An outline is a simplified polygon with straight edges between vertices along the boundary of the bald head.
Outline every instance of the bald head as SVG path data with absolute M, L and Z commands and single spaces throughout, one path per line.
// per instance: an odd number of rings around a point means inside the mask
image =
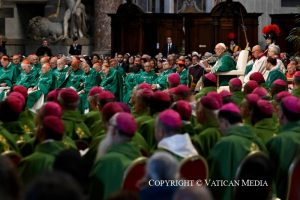
M 255 59 L 257 59 L 262 52 L 261 46 L 260 45 L 256 45 L 254 46 L 253 46 L 252 50 L 252 54 Z
M 226 45 L 223 43 L 218 43 L 215 47 L 215 51 L 217 55 L 218 56 L 219 56 L 226 51 Z

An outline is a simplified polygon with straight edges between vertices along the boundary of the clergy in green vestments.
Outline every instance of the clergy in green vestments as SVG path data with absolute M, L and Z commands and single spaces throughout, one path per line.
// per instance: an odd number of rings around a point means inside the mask
M 8 96 L 5 100 L 0 102 L 0 151 L 1 153 L 5 152 L 12 151 L 18 152 L 18 149 L 16 143 L 18 136 L 14 134 L 13 134 L 6 129 L 4 125 L 8 122 L 15 121 L 17 121 L 18 118 L 20 113 L 21 113 L 25 103 L 25 101 L 21 94 L 17 93 L 15 93 L 10 96 Z
M 131 99 L 132 93 L 134 89 L 134 88 L 137 84 L 137 81 L 139 77 L 139 73 L 131 72 L 130 73 L 129 72 L 125 78 L 124 87 L 124 93 L 123 102 L 128 103 L 126 104 L 132 105 Z
M 90 91 L 87 98 L 89 106 L 89 112 L 83 115 L 83 120 L 85 124 L 86 124 L 90 131 L 93 138 L 95 136 L 97 131 L 99 131 L 99 129 L 93 129 L 93 124 L 98 121 L 101 120 L 101 115 L 99 111 L 98 104 L 98 95 L 103 92 L 102 88 L 98 86 L 93 86 Z
M 126 75 L 126 74 L 123 67 L 120 65 L 118 65 L 118 63 L 116 59 L 110 59 L 110 67 L 115 69 L 116 70 L 117 82 L 117 91 L 115 95 L 117 100 L 118 101 L 122 102 L 123 100 L 123 95 L 124 97 L 123 90 L 124 82 Z
M 95 86 L 99 85 L 99 77 L 96 72 L 92 69 L 90 67 L 87 63 L 82 63 L 82 68 L 84 72 L 82 76 L 81 85 L 82 83 L 82 89 L 78 92 L 80 97 L 80 100 L 79 109 L 82 115 L 83 114 L 85 113 L 85 110 L 87 110 L 89 105 L 87 100 L 88 94 L 92 87 Z
M 288 172 L 292 162 L 299 154 L 300 150 L 300 122 L 299 124 L 300 116 L 300 100 L 293 96 L 289 96 L 283 98 L 280 104 L 279 113 L 279 119 L 281 125 L 279 129 L 279 134 L 268 141 L 267 145 L 266 145 L 269 152 L 270 158 L 273 161 L 275 169 L 275 177 L 276 193 L 278 198 L 283 199 L 287 199 L 288 179 Z
M 33 54 L 31 55 L 29 55 L 28 58 L 32 67 L 32 69 L 34 73 L 35 77 L 33 78 L 38 79 L 42 65 L 39 61 L 39 57 L 37 55 Z
M 67 80 L 66 87 L 71 87 L 75 89 L 78 93 L 83 87 L 82 82 L 82 77 L 83 73 L 84 73 L 80 67 L 80 60 L 79 60 L 76 58 L 74 58 L 71 63 L 71 71 L 69 75 L 67 71 Z
M 0 89 L 1 87 L 0 94 L 0 100 L 1 100 L 6 97 L 5 96 L 7 92 L 10 88 L 16 81 L 18 75 L 17 70 L 17 69 L 9 60 L 8 56 L 5 55 L 1 57 L 1 65 L 2 67 L 0 69 Z
M 247 94 L 241 103 L 240 107 L 241 113 L 243 119 L 243 123 L 246 125 L 252 125 L 251 116 L 253 109 L 257 102 L 260 98 L 261 97 L 256 94 Z
M 102 68 L 104 75 L 104 76 L 101 82 L 100 86 L 105 90 L 107 90 L 114 94 L 115 96 L 119 95 L 117 94 L 118 90 L 118 79 L 117 72 L 113 67 L 109 67 L 109 65 L 105 65 L 105 63 L 102 67 Z
M 27 185 L 36 177 L 46 171 L 52 170 L 55 158 L 59 153 L 65 149 L 65 147 L 61 141 L 63 137 L 64 131 L 64 127 L 62 122 L 60 118 L 53 116 L 47 116 L 38 126 L 38 130 L 36 136 L 39 143 L 32 154 L 22 159 L 22 160 L 18 167 L 18 170 L 24 184 Z
M 139 130 L 145 139 L 149 146 L 152 151 L 156 146 L 157 142 L 154 135 L 155 125 L 155 119 L 159 113 L 169 108 L 171 104 L 171 100 L 169 95 L 165 92 L 161 91 L 155 91 L 151 98 L 150 99 L 150 112 L 151 118 L 149 118 L 143 122 L 142 123 L 139 128 Z
M 163 63 L 163 72 L 160 74 L 158 76 L 155 80 L 153 84 L 152 85 L 152 89 L 155 90 L 163 90 L 167 89 L 168 85 L 167 84 L 167 79 L 170 73 L 171 74 L 173 71 L 172 67 L 167 61 Z
M 273 107 L 272 103 L 266 100 L 261 100 L 257 101 L 253 108 L 253 110 L 251 113 L 251 121 L 254 128 L 254 133 L 266 144 L 268 140 L 275 136 L 276 136 L 277 132 L 278 132 L 277 127 L 274 121 L 273 116 Z
M 211 68 L 211 72 L 214 73 L 223 72 L 227 72 L 232 70 L 236 70 L 236 63 L 232 57 L 231 57 L 230 53 L 226 52 L 226 47 L 224 43 L 218 43 L 215 47 L 215 51 L 217 56 L 219 57 L 217 61 L 213 67 Z M 219 85 L 222 86 L 227 86 L 230 79 L 236 77 L 234 76 L 219 76 Z
M 67 82 L 67 78 L 70 74 L 71 71 L 70 70 L 69 72 L 70 68 L 67 64 L 66 66 L 66 62 L 64 58 L 61 58 L 57 60 L 57 69 L 53 72 L 54 78 L 53 84 L 52 88 L 54 89 L 61 88 L 65 87 Z
M 198 155 L 198 153 L 193 145 L 190 137 L 188 133 L 180 133 L 182 125 L 182 121 L 179 113 L 171 109 L 167 109 L 159 114 L 156 118 L 155 125 L 155 137 L 158 143 L 157 149 L 161 151 L 165 151 L 170 153 L 180 160 L 190 157 Z
M 155 79 L 157 78 L 157 74 L 153 71 L 155 70 L 151 68 L 150 62 L 145 62 L 144 65 L 144 71 L 140 72 L 137 76 L 137 84 L 146 83 L 150 84 L 150 85 L 154 83 Z
M 212 91 L 217 91 L 217 78 L 215 74 L 211 73 L 208 73 L 204 75 L 202 79 L 202 89 L 200 89 L 200 90 L 195 96 L 196 100 L 197 100 L 204 96 L 208 93 Z
M 170 108 L 178 112 L 179 113 L 182 120 L 181 134 L 182 133 L 187 133 L 192 137 L 194 134 L 195 136 L 195 128 L 191 122 L 192 111 L 192 107 L 188 101 L 182 100 L 180 100 L 173 103 Z
M 138 128 L 138 131 L 146 141 L 150 147 L 154 138 L 154 123 L 152 127 L 151 125 L 152 117 L 150 114 L 150 107 L 149 107 L 151 99 L 153 95 L 153 91 L 150 89 L 145 88 L 143 89 L 137 89 L 136 94 L 134 97 L 135 99 L 132 101 L 134 102 L 133 107 L 133 112 L 136 119 L 137 124 Z
M 34 87 L 37 79 L 36 78 L 37 71 L 32 70 L 32 66 L 28 60 L 23 60 L 22 64 L 21 65 L 23 71 L 22 71 L 17 80 L 16 85 L 21 85 L 27 88 Z
M 265 147 L 262 142 L 253 132 L 251 127 L 246 125 L 242 125 L 242 117 L 239 109 L 234 103 L 229 103 L 222 106 L 218 114 L 219 124 L 221 131 L 224 135 L 216 144 L 211 150 L 208 158 L 208 162 L 210 171 L 210 180 L 226 180 L 230 181 L 234 180 L 237 170 L 241 162 L 250 152 L 257 151 L 266 151 Z M 234 187 L 227 186 L 213 187 L 212 185 L 211 189 L 214 199 L 223 200 L 231 200 L 233 192 Z
M 2 126 L 11 134 L 14 139 L 15 142 L 18 146 L 20 150 L 22 145 L 23 145 L 31 139 L 32 134 L 31 130 L 27 128 L 27 130 L 23 125 L 22 121 L 19 120 L 19 117 L 25 105 L 25 100 L 22 94 L 21 94 L 17 92 L 10 92 L 6 99 L 2 102 L 0 110 L 0 121 L 4 122 L 3 123 Z
M 207 158 L 211 150 L 221 137 L 221 132 L 219 128 L 217 116 L 217 111 L 220 109 L 221 105 L 216 99 L 211 96 L 204 96 L 197 102 L 196 109 L 196 113 L 197 119 L 200 124 L 202 124 L 202 131 L 195 134 L 192 139 L 200 155 L 201 155 L 205 158 Z
M 28 95 L 27 88 L 21 85 L 16 85 L 12 87 L 12 91 L 20 93 L 24 97 L 25 101 L 25 105 L 23 111 L 20 115 L 19 118 L 20 123 L 21 121 L 22 126 L 26 133 L 30 133 L 30 135 L 33 135 L 35 127 L 34 120 L 35 122 L 35 114 L 30 110 L 26 106 L 27 97 Z
M 186 69 L 185 62 L 181 60 L 179 60 L 176 65 L 176 74 L 177 72 L 180 76 L 180 84 L 187 85 L 189 85 L 189 71 Z
M 234 78 L 229 81 L 229 89 L 232 94 L 232 96 L 231 97 L 235 104 L 237 104 L 239 107 L 241 103 L 244 98 L 244 92 L 242 92 L 242 83 L 240 79 L 238 78 Z
M 121 112 L 114 115 L 109 121 L 109 126 L 106 135 L 104 139 L 100 144 L 98 149 L 96 161 L 91 171 L 90 176 L 91 181 L 89 195 L 90 193 L 90 200 L 107 199 L 113 193 L 121 189 L 125 171 L 129 166 L 132 162 L 132 161 L 141 156 L 141 155 L 137 147 L 132 143 L 132 139 L 137 129 L 137 125 L 132 115 L 128 113 Z
M 267 59 L 266 70 L 270 71 L 269 72 L 266 81 L 266 86 L 269 88 L 271 88 L 272 85 L 275 80 L 280 79 L 286 82 L 287 82 L 286 76 L 282 73 L 281 69 L 277 66 L 277 60 L 276 58 L 268 57 Z
M 16 82 L 18 75 L 18 70 L 10 61 L 9 63 L 9 58 L 6 56 L 2 56 L 1 59 L 1 64 L 2 68 L 0 70 L 0 86 L 3 87 L 10 87 Z
M 53 81 L 53 75 L 49 63 L 44 63 L 41 70 L 41 74 L 39 77 L 35 86 L 31 88 L 28 89 L 27 106 L 28 108 L 32 108 L 39 99 L 44 95 L 44 97 L 46 97 L 49 91 Z
M 75 90 L 70 88 L 65 88 L 60 91 L 58 98 L 58 100 L 63 110 L 63 113 L 62 118 L 65 130 L 65 134 L 74 140 L 83 140 L 87 142 L 89 142 L 91 138 L 90 139 L 91 135 L 90 132 L 88 128 L 84 123 L 81 115 L 77 108 L 79 103 L 79 96 Z
M 15 54 L 14 56 L 13 54 L 12 61 L 12 67 L 13 65 L 16 69 L 17 75 L 18 77 L 19 75 L 20 74 L 22 70 L 21 65 L 21 55 Z
M 61 107 L 58 103 L 49 101 L 43 104 L 43 105 L 37 112 L 36 119 L 35 121 L 37 126 L 43 121 L 45 117 L 50 116 L 55 116 L 61 118 L 62 116 L 62 112 L 63 112 Z M 65 147 L 68 148 L 76 149 L 77 148 L 74 141 L 68 136 L 64 134 L 62 141 Z

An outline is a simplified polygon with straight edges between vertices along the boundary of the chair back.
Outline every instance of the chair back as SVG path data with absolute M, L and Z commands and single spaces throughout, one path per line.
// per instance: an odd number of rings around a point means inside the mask
M 249 51 L 247 50 L 241 50 L 238 57 L 237 62 L 237 67 L 236 65 L 237 70 L 244 72 L 245 72 L 246 67 L 248 59 Z
M 298 155 L 293 161 L 290 166 L 288 174 L 289 175 L 288 186 L 288 191 L 287 200 L 293 200 L 300 199 L 300 155 Z
M 179 169 L 180 177 L 181 178 L 188 180 L 203 180 L 208 178 L 208 166 L 206 161 L 202 156 L 198 155 L 197 156 L 193 156 L 185 159 L 181 161 Z
M 272 178 L 273 180 L 272 164 L 269 158 L 265 153 L 258 151 L 254 151 L 249 154 L 243 159 L 238 168 L 235 179 L 235 181 L 239 183 L 235 185 L 233 195 L 233 199 L 238 200 L 242 199 L 245 200 L 265 200 L 272 195 Z
M 18 166 L 22 159 L 22 156 L 18 153 L 14 151 L 6 151 L 1 154 L 4 156 L 5 156 L 10 159 L 15 166 L 18 167 Z
M 141 157 L 136 159 L 135 159 L 126 170 L 124 174 L 122 188 L 124 190 L 133 192 L 137 192 L 140 190 L 139 187 L 140 182 L 142 181 L 145 175 L 146 169 L 146 164 L 147 158 L 145 157 Z

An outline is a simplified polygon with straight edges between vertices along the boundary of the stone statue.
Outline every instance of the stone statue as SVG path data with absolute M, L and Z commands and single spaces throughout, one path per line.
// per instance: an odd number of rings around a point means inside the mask
M 56 1 L 57 3 L 52 2 L 49 0 L 48 4 L 50 2 L 52 7 L 54 3 L 56 11 L 54 14 L 48 15 L 45 17 L 38 16 L 33 18 L 29 21 L 28 30 L 28 35 L 30 39 L 37 40 L 41 40 L 47 38 L 51 42 L 57 42 L 62 39 L 78 37 L 79 38 L 83 37 L 87 35 L 87 16 L 85 10 L 85 6 L 81 2 L 81 0 L 60 0 Z M 60 15 L 62 12 L 63 16 Z
M 41 40 L 45 38 L 46 38 L 51 42 L 56 42 L 62 39 L 63 39 L 63 30 L 62 23 L 54 22 L 52 22 L 47 18 L 39 16 L 33 18 L 29 21 L 28 30 L 28 35 L 31 39 L 36 40 Z
M 203 11 L 197 6 L 197 4 L 195 0 L 184 0 L 182 7 L 178 10 L 178 13 L 198 13 Z
M 67 7 L 66 11 L 64 15 L 64 19 L 63 23 L 64 29 L 64 38 L 68 38 L 79 37 L 79 38 L 84 37 L 87 33 L 87 28 L 86 21 L 87 15 L 86 17 L 85 7 L 81 2 L 81 0 L 65 0 Z

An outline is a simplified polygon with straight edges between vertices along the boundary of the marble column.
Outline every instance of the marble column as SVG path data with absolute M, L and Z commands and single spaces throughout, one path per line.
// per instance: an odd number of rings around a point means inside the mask
M 94 52 L 99 54 L 102 55 L 110 55 L 111 53 L 111 20 L 109 16 L 106 14 L 112 13 L 116 13 L 118 6 L 123 3 L 123 0 L 95 0 L 95 23 L 94 28 L 95 26 L 94 37 Z
M 174 0 L 165 0 L 164 3 L 164 13 L 174 13 L 175 6 L 174 5 Z

